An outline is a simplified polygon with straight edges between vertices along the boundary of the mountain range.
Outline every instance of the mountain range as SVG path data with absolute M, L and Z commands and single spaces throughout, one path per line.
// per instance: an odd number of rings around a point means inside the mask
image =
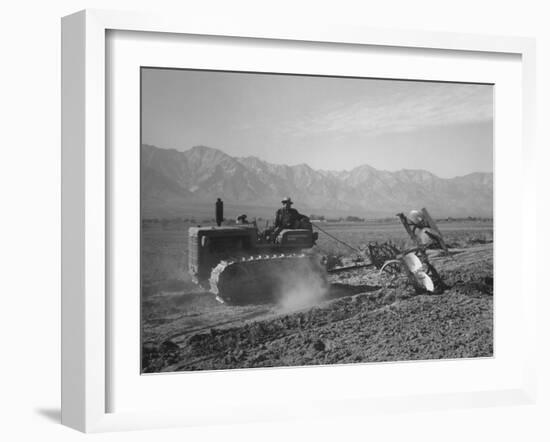
M 230 156 L 220 150 L 204 146 L 197 146 L 185 151 L 165 149 L 143 144 L 141 161 L 142 213 L 145 217 L 157 216 L 183 215 L 193 207 L 204 205 L 211 207 L 218 196 L 223 199 L 226 207 L 252 208 L 259 207 L 277 209 L 283 196 L 291 196 L 298 211 L 308 214 L 313 213 L 331 216 L 336 214 L 369 217 L 392 216 L 399 212 L 426 206 L 434 216 L 493 216 L 493 174 L 478 172 L 455 178 L 441 178 L 425 170 L 411 170 L 405 169 L 393 172 L 376 169 L 368 165 L 361 165 L 349 171 L 315 170 L 305 164 L 289 166 L 269 163 L 256 157 L 239 158 Z

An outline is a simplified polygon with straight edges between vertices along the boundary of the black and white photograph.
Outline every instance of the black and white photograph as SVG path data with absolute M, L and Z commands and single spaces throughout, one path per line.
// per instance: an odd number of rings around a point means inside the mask
M 141 67 L 141 325 L 141 373 L 309 366 L 493 357 L 493 130 L 494 116 L 492 84 L 302 75 L 273 73 L 194 70 Z

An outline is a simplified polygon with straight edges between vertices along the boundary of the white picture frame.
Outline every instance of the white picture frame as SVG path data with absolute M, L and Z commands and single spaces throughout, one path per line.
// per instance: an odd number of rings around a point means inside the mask
M 108 246 L 112 232 L 109 228 L 110 205 L 106 123 L 108 112 L 106 95 L 109 91 L 106 76 L 106 34 L 110 31 L 136 31 L 172 34 L 279 40 L 290 42 L 335 43 L 342 45 L 368 45 L 381 47 L 417 48 L 473 52 L 482 57 L 485 53 L 512 54 L 521 57 L 521 122 L 521 155 L 523 166 L 521 197 L 521 241 L 519 247 L 522 272 L 527 272 L 526 256 L 535 256 L 535 231 L 528 226 L 535 217 L 535 175 L 529 172 L 534 168 L 535 40 L 525 38 L 367 29 L 323 24 L 294 25 L 290 24 L 241 21 L 221 24 L 190 17 L 155 16 L 150 14 L 87 10 L 63 18 L 62 25 L 62 424 L 87 432 L 208 424 L 212 418 L 203 408 L 194 413 L 173 411 L 108 412 L 108 395 L 112 387 L 108 374 L 111 357 L 108 336 L 112 318 L 109 306 L 109 259 Z M 360 414 L 382 409 L 389 411 L 533 403 L 535 395 L 535 339 L 530 339 L 521 360 L 524 370 L 521 383 L 512 383 L 505 388 L 464 392 L 364 397 L 317 400 L 308 408 L 288 406 L 289 411 L 277 406 L 259 413 L 251 401 L 240 404 L 241 417 L 222 416 L 227 423 L 293 417 L 326 416 L 337 408 L 339 414 Z M 521 285 L 522 336 L 534 336 L 537 290 L 533 279 L 523 278 Z

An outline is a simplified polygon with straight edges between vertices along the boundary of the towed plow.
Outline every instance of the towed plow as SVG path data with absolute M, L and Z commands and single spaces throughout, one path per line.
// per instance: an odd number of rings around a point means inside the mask
M 327 268 L 327 273 L 334 273 L 361 268 L 374 267 L 379 269 L 379 278 L 389 286 L 396 283 L 399 279 L 404 277 L 414 288 L 418 292 L 426 292 L 439 293 L 445 290 L 446 286 L 437 270 L 429 260 L 427 249 L 441 249 L 445 254 L 449 253 L 448 248 L 439 229 L 427 211 L 424 207 L 421 211 L 412 210 L 407 217 L 402 213 L 397 214 L 411 240 L 417 246 L 404 250 L 400 250 L 397 245 L 390 241 L 379 243 L 375 242 L 368 244 L 366 251 L 362 251 L 331 235 L 318 226 L 314 225 L 319 230 L 342 244 L 359 253 L 361 257 L 351 265 Z

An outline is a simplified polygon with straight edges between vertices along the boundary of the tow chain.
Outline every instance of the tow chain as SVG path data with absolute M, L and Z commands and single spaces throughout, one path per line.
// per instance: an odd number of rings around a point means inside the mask
M 354 247 L 347 243 L 332 235 L 317 225 L 311 222 L 312 226 L 313 226 L 334 240 L 357 252 L 362 255 L 365 253 L 359 249 Z

